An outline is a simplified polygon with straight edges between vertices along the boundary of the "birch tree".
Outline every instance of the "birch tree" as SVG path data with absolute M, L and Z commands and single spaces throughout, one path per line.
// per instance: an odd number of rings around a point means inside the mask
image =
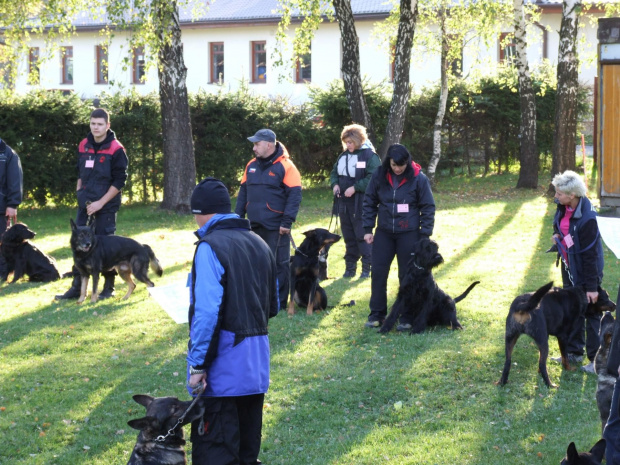
M 577 37 L 579 22 L 579 16 L 583 4 L 578 0 L 563 0 L 562 18 L 559 36 L 559 45 L 557 71 L 557 89 L 555 111 L 555 130 L 553 139 L 551 176 L 569 169 L 574 170 L 576 165 L 575 142 L 577 123 L 578 66 L 577 49 Z M 553 186 L 549 185 L 549 192 L 553 192 Z
M 523 0 L 513 0 L 514 18 L 514 38 L 515 50 L 514 63 L 518 72 L 518 76 L 520 100 L 520 170 L 517 188 L 536 188 L 538 184 L 538 174 L 539 154 L 536 142 L 536 108 L 535 95 L 532 84 L 527 57 L 526 23 L 524 11 Z

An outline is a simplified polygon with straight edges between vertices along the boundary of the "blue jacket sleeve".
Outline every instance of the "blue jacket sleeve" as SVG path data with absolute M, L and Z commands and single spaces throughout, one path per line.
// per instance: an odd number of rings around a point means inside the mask
M 225 271 L 209 244 L 202 242 L 198 247 L 195 260 L 195 278 L 194 295 L 189 297 L 194 304 L 194 313 L 191 323 L 187 357 L 187 363 L 196 368 L 207 368 L 205 360 L 207 353 L 215 350 L 210 346 L 218 339 L 213 337 L 217 327 L 219 314 L 224 292 L 221 282 Z
M 620 465 L 620 414 L 619 409 L 620 387 L 620 378 L 618 378 L 615 383 L 609 417 L 603 433 L 603 437 L 606 441 L 606 454 L 607 464 L 612 465 Z
M 15 208 L 21 204 L 23 192 L 23 174 L 20 160 L 18 155 L 7 146 L 7 151 L 11 150 L 13 155 L 8 158 L 8 166 L 6 167 L 7 187 L 7 192 L 5 204 L 9 207 Z
M 362 219 L 363 228 L 366 234 L 372 234 L 376 221 L 380 200 L 378 196 L 377 187 L 379 181 L 379 177 L 383 171 L 382 169 L 376 169 L 373 174 L 367 187 L 364 196 Z
M 420 235 L 428 237 L 432 235 L 434 227 L 435 211 L 436 209 L 434 199 L 428 178 L 421 173 L 418 176 L 418 203 L 420 214 Z
M 244 181 L 240 186 L 236 202 L 235 209 L 235 213 L 241 218 L 245 218 L 246 211 L 247 197 L 247 187 Z

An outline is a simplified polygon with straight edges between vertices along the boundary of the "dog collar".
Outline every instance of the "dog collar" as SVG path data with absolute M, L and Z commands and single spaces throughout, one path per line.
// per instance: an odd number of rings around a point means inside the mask
M 417 264 L 415 259 L 414 258 L 413 262 L 412 262 L 415 267 L 420 270 L 424 270 L 425 269 Z

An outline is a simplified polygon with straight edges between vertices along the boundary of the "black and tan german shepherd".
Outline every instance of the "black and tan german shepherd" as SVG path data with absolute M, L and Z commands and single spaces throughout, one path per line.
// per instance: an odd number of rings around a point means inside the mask
M 107 236 L 94 234 L 94 224 L 90 226 L 78 226 L 70 219 L 72 231 L 70 242 L 75 265 L 81 276 L 81 293 L 77 303 L 81 304 L 86 298 L 89 276 L 93 278 L 91 302 L 96 302 L 98 298 L 98 280 L 101 272 L 115 269 L 122 278 L 128 285 L 128 290 L 123 299 L 128 299 L 136 286 L 131 276 L 132 274 L 140 281 L 144 283 L 149 287 L 153 287 L 154 283 L 149 279 L 148 274 L 149 265 L 158 276 L 162 276 L 163 270 L 151 247 L 126 237 L 113 235 Z
M 187 464 L 184 446 L 186 442 L 184 438 L 183 426 L 202 417 L 205 409 L 201 399 L 187 412 L 193 401 L 180 401 L 175 397 L 163 397 L 155 398 L 148 395 L 134 395 L 133 399 L 138 403 L 146 408 L 146 417 L 128 421 L 129 426 L 139 431 L 136 444 L 130 457 L 128 465 L 183 465 Z M 183 419 L 179 424 L 179 419 L 185 414 Z
M 287 313 L 292 316 L 295 312 L 295 304 L 306 308 L 308 315 L 312 315 L 314 310 L 324 310 L 327 306 L 327 296 L 324 289 L 319 284 L 319 255 L 322 249 L 340 240 L 341 236 L 322 228 L 316 228 L 303 233 L 306 237 L 296 250 L 294 255 L 291 259 L 290 272 L 290 300 Z

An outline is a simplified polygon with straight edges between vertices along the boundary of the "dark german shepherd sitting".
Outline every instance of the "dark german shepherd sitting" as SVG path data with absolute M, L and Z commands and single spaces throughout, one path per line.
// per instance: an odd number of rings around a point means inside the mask
M 563 289 L 553 286 L 553 282 L 549 282 L 534 292 L 521 295 L 515 298 L 510 307 L 506 321 L 505 344 L 505 364 L 499 384 L 504 386 L 507 382 L 510 369 L 512 352 L 520 334 L 527 334 L 533 339 L 539 350 L 539 371 L 546 385 L 550 387 L 556 387 L 549 379 L 546 365 L 549 352 L 548 340 L 550 335 L 556 336 L 561 354 L 562 365 L 567 370 L 571 370 L 566 349 L 567 341 L 579 316 L 584 315 L 588 304 L 586 296 L 583 290 L 577 287 Z
M 2 236 L 2 241 L 0 245 L 0 252 L 7 263 L 6 273 L 0 276 L 0 282 L 7 280 L 9 274 L 13 271 L 13 278 L 11 282 L 14 283 L 26 274 L 32 282 L 49 282 L 58 280 L 60 276 L 54 259 L 41 251 L 28 240 L 35 237 L 36 233 L 28 228 L 24 223 L 16 223 L 6 230 Z
M 138 403 L 146 408 L 146 417 L 128 421 L 129 426 L 140 431 L 128 465 L 183 465 L 187 464 L 184 446 L 186 442 L 184 438 L 183 426 L 202 417 L 204 413 L 204 404 L 200 399 L 185 416 L 180 424 L 176 424 L 191 405 L 193 401 L 180 401 L 174 397 L 164 397 L 156 398 L 146 395 L 134 395 L 133 399 Z
M 128 285 L 128 290 L 123 299 L 128 299 L 136 286 L 131 276 L 132 274 L 140 281 L 144 283 L 149 287 L 153 287 L 154 283 L 148 278 L 148 271 L 149 265 L 158 276 L 162 276 L 163 270 L 158 260 L 149 246 L 141 244 L 134 240 L 126 237 L 113 235 L 107 236 L 94 234 L 94 224 L 90 226 L 78 226 L 71 220 L 72 233 L 70 241 L 74 259 L 74 263 L 82 278 L 81 287 L 81 294 L 77 303 L 82 303 L 86 297 L 89 278 L 92 274 L 93 280 L 91 302 L 96 302 L 98 297 L 98 284 L 100 272 L 115 269 Z
M 562 460 L 560 465 L 601 465 L 605 453 L 606 443 L 605 439 L 601 439 L 595 444 L 589 452 L 585 452 L 579 453 L 576 448 L 574 441 L 570 443 L 567 449 L 567 453 L 564 459 Z
M 457 319 L 455 304 L 465 298 L 468 294 L 480 281 L 475 281 L 460 295 L 453 299 L 439 288 L 432 275 L 432 269 L 444 262 L 438 251 L 438 243 L 425 237 L 414 246 L 414 251 L 407 267 L 407 272 L 399 289 L 398 294 L 390 313 L 379 330 L 380 334 L 389 332 L 401 314 L 405 313 L 408 309 L 413 311 L 414 319 L 410 330 L 410 334 L 422 332 L 429 326 L 444 325 L 450 327 L 454 330 L 463 328 Z
M 323 248 L 340 240 L 341 236 L 330 232 L 326 229 L 318 228 L 304 232 L 305 238 L 296 250 L 294 255 L 291 259 L 290 274 L 290 300 L 287 313 L 292 316 L 295 312 L 295 304 L 306 308 L 308 315 L 312 315 L 314 310 L 324 310 L 327 306 L 327 296 L 324 289 L 319 284 L 319 253 Z

